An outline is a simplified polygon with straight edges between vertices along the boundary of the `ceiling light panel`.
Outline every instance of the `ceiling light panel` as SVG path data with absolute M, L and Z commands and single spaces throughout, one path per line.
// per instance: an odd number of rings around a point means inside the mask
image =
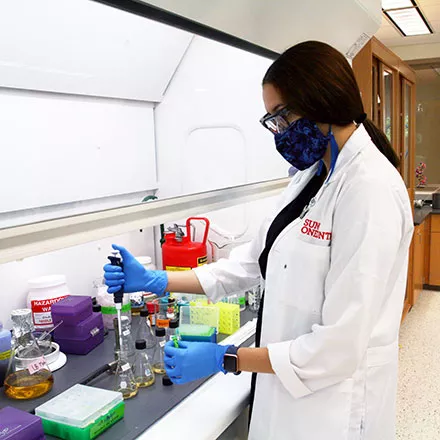
M 387 10 L 391 9 L 395 9 L 409 7 L 413 7 L 414 5 L 411 0 L 382 0 L 382 9 Z
M 385 11 L 389 16 L 401 30 L 406 36 L 423 35 L 430 34 L 431 32 L 418 12 L 414 7 L 410 9 L 395 10 Z

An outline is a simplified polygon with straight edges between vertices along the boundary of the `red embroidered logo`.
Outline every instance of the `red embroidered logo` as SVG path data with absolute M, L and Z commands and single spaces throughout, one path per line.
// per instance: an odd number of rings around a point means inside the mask
M 331 232 L 324 232 L 320 231 L 321 223 L 308 219 L 304 220 L 304 224 L 301 229 L 301 233 L 308 236 L 322 240 L 331 240 L 332 234 Z

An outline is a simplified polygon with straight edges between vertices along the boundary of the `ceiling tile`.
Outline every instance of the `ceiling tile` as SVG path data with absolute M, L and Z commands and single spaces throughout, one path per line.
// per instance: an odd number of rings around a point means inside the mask
M 440 4 L 440 0 L 416 0 L 416 3 L 423 8 L 424 6 L 429 5 L 436 5 Z

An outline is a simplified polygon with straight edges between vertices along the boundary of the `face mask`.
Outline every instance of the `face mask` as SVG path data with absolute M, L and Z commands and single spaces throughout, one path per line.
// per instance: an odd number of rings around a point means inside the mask
M 302 118 L 293 122 L 283 133 L 275 134 L 276 149 L 283 157 L 286 161 L 299 170 L 304 170 L 310 167 L 323 158 L 329 142 L 334 139 L 330 129 L 327 136 L 322 133 L 314 122 Z

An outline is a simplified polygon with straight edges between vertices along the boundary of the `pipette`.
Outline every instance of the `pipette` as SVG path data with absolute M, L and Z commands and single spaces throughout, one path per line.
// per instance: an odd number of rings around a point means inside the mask
M 117 313 L 118 326 L 119 336 L 119 347 L 122 348 L 121 319 L 121 312 L 124 293 L 123 286 L 121 289 L 114 293 L 114 298 L 115 306 Z M 113 255 L 108 257 L 112 265 L 117 266 L 123 268 L 123 264 L 121 259 L 117 250 L 111 252 Z

